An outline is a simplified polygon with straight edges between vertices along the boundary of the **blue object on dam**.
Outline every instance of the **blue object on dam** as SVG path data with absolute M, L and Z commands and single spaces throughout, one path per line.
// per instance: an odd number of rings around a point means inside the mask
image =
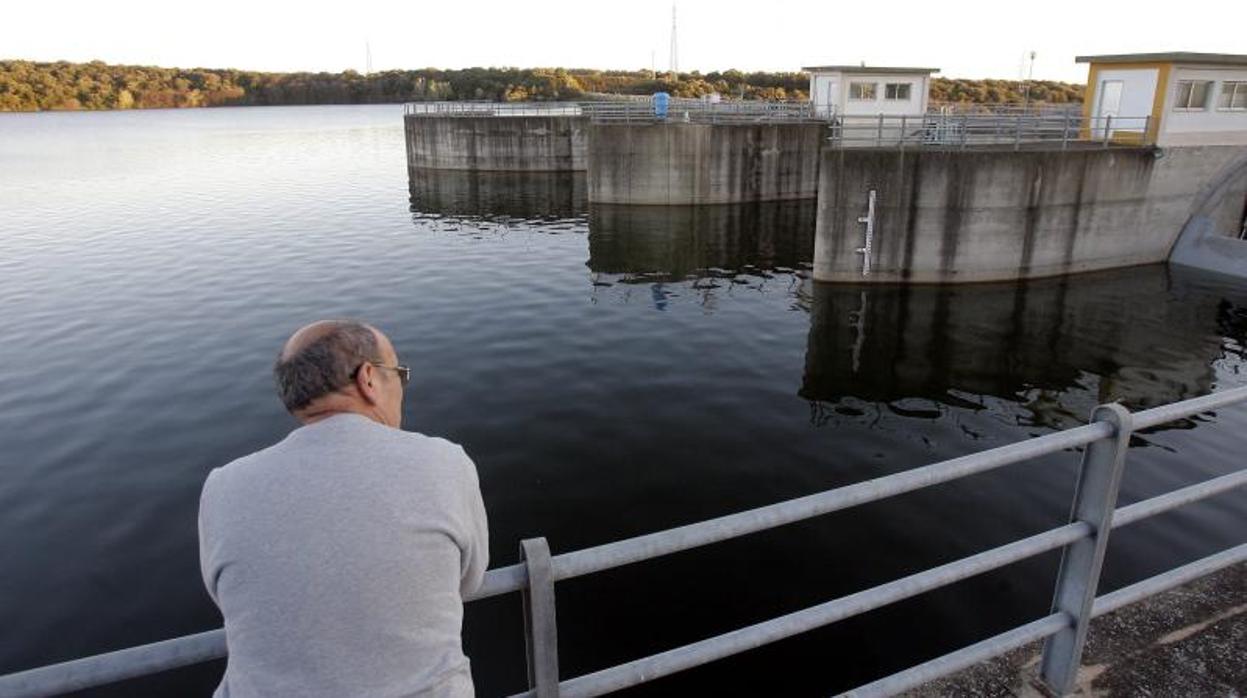
M 659 119 L 666 119 L 668 114 L 668 110 L 670 99 L 670 95 L 665 92 L 657 92 L 652 97 L 652 103 L 655 116 Z

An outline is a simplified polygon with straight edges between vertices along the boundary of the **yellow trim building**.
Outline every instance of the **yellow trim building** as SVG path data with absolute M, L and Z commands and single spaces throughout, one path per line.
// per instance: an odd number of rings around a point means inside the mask
M 1164 53 L 1079 56 L 1076 61 L 1090 65 L 1084 100 L 1084 138 L 1110 138 L 1114 140 L 1130 140 L 1159 145 L 1230 145 L 1247 144 L 1247 55 L 1176 52 Z

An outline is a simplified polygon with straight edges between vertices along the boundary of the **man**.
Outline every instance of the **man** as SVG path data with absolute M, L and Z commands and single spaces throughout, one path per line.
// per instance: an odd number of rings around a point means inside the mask
M 400 430 L 403 391 L 409 375 L 385 334 L 354 321 L 322 321 L 301 328 L 287 341 L 274 367 L 278 391 L 287 409 L 302 425 L 277 444 L 210 472 L 202 492 L 199 517 L 201 567 L 207 590 L 223 614 L 229 655 L 225 676 L 215 695 L 219 698 L 262 696 L 472 696 L 470 667 L 461 647 L 462 597 L 480 586 L 487 563 L 487 523 L 474 464 L 461 447 L 444 440 Z

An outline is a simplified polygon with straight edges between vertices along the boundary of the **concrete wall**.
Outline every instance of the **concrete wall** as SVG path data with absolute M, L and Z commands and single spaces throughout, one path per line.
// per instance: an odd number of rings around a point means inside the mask
M 448 117 L 424 115 L 409 115 L 404 118 L 409 168 L 421 168 L 478 171 L 568 171 L 585 170 L 587 157 L 586 118 L 557 116 L 516 116 Z
M 819 157 L 825 138 L 825 125 L 816 123 L 754 124 L 695 124 L 665 123 L 589 125 L 589 202 L 598 203 L 656 205 L 687 205 L 799 199 L 817 196 Z
M 914 151 L 847 149 L 826 151 L 821 173 L 814 267 L 815 280 L 883 282 L 969 282 L 1041 277 L 1163 261 L 1192 213 L 1196 196 L 1206 184 L 1217 179 L 1244 151 L 1240 147 L 1167 148 L 1158 153 L 1147 148 L 1034 152 L 1004 150 Z M 878 192 L 871 276 L 862 277 L 864 226 L 856 220 L 865 214 L 868 191 Z

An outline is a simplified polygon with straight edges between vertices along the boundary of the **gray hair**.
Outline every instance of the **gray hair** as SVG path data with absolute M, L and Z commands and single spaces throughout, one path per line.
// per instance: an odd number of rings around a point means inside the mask
M 367 325 L 353 320 L 329 321 L 325 333 L 289 356 L 280 355 L 274 365 L 273 370 L 279 396 L 288 411 L 293 412 L 304 408 L 320 397 L 340 390 L 350 384 L 358 367 L 365 362 L 381 360 L 379 345 L 373 329 Z

